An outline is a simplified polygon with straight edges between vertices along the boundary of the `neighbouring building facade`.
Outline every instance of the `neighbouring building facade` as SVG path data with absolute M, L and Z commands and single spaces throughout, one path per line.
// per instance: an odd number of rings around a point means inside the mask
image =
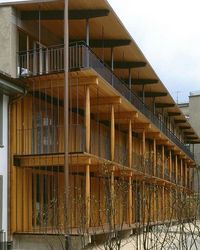
M 199 117 L 200 113 L 199 109 L 200 101 L 200 92 L 198 91 L 193 91 L 195 92 L 190 92 L 189 98 L 189 102 L 185 103 L 182 103 L 178 104 L 179 108 L 181 109 L 183 113 L 190 123 L 195 130 L 198 136 L 200 135 L 200 122 Z M 200 149 L 198 137 L 194 137 L 196 136 L 191 134 L 193 140 L 196 139 L 196 143 L 193 143 L 192 147 L 191 145 L 191 150 L 193 151 L 196 163 L 197 163 L 198 167 L 200 166 Z M 199 170 L 195 176 L 194 182 L 195 190 L 195 191 L 199 193 Z
M 93 236 L 112 233 L 117 237 L 121 231 L 133 230 L 179 220 L 181 211 L 181 220 L 191 220 L 195 215 L 195 211 L 187 202 L 194 194 L 192 177 L 196 164 L 189 145 L 197 142 L 198 136 L 138 47 L 106 0 L 69 0 L 68 20 L 64 14 L 64 1 L 32 1 L 28 3 L 21 1 L 0 6 L 0 69 L 7 74 L 9 79 L 22 88 L 8 104 L 7 96 L 3 99 L 5 103 L 4 127 L 9 129 L 2 134 L 6 137 L 5 149 L 0 149 L 0 154 L 5 153 L 4 173 L 8 188 L 8 220 L 5 225 L 8 240 L 13 242 L 15 248 L 37 249 L 48 249 L 48 244 L 58 249 L 63 249 L 63 238 L 67 235 L 72 237 L 78 235 L 84 235 L 86 243 L 93 240 Z M 63 33 L 67 23 L 69 27 L 69 47 L 67 53 L 63 44 L 67 40 Z M 66 83 L 68 83 L 68 97 L 66 101 Z M 68 183 L 66 171 L 69 175 Z M 68 70 L 68 82 L 66 77 Z

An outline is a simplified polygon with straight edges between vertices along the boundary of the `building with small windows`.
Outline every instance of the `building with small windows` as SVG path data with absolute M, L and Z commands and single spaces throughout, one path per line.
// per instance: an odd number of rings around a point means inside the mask
M 187 221 L 194 218 L 195 212 L 186 201 L 190 200 L 194 193 L 192 177 L 196 164 L 190 144 L 196 143 L 199 138 L 195 131 L 173 99 L 137 45 L 106 0 L 70 0 L 67 6 L 64 1 L 33 1 L 28 2 L 20 1 L 2 4 L 0 8 L 0 69 L 7 74 L 6 79 L 19 86 L 11 100 L 3 99 L 6 103 L 5 110 L 9 118 L 5 124 L 8 129 L 3 135 L 8 137 L 8 155 L 5 173 L 9 173 L 8 180 L 8 226 L 6 239 L 13 242 L 14 247 L 18 249 L 47 249 L 50 245 L 55 249 L 63 249 L 64 239 L 82 236 L 85 244 L 94 240 L 94 235 L 114 235 L 116 239 L 123 232 L 139 232 L 141 228 L 174 222 L 180 219 Z M 73 245 L 74 249 L 80 249 L 80 245 Z

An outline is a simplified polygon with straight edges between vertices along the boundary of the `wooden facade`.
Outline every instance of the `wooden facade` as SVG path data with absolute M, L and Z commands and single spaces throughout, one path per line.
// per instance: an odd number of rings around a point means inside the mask
M 69 132 L 69 164 L 70 182 L 69 193 L 70 201 L 68 206 L 70 217 L 68 223 L 71 233 L 81 233 L 88 232 L 92 233 L 141 227 L 147 225 L 162 224 L 178 220 L 180 212 L 177 203 L 185 203 L 193 193 L 192 186 L 192 172 L 195 165 L 194 159 L 185 145 L 184 128 L 176 126 L 177 122 L 172 117 L 179 110 L 169 96 L 161 95 L 166 89 L 160 82 L 152 93 L 153 99 L 149 97 L 149 85 L 144 88 L 148 78 L 152 78 L 149 82 L 154 85 L 152 71 L 149 64 L 143 74 L 140 69 L 142 86 L 135 84 L 133 90 L 127 86 L 120 75 L 122 69 L 118 69 L 114 73 L 115 61 L 112 62 L 111 69 L 98 57 L 103 55 L 100 47 L 90 51 L 88 46 L 77 43 L 69 46 L 69 116 L 68 120 Z M 27 44 L 34 49 L 19 53 L 19 76 L 27 88 L 28 94 L 10 104 L 10 174 L 11 202 L 10 227 L 11 233 L 63 233 L 66 213 L 64 202 L 65 183 L 64 176 L 64 74 L 63 62 L 64 55 L 62 46 L 50 47 L 46 44 L 37 48 L 34 36 L 23 30 L 27 37 Z M 117 29 L 123 41 L 127 40 L 127 33 L 116 22 L 116 16 L 112 11 L 110 19 L 111 24 L 105 34 L 110 34 L 113 28 Z M 22 21 L 26 23 L 26 11 L 37 11 L 38 5 L 20 4 L 14 7 L 23 14 Z M 78 26 L 70 20 L 70 40 L 74 40 L 75 36 L 83 37 L 81 28 L 77 29 L 78 36 L 72 28 Z M 59 3 L 49 4 L 42 3 L 39 10 L 51 10 L 63 8 Z M 52 28 L 45 18 L 35 22 L 43 28 L 48 28 L 50 32 L 57 23 L 52 21 Z M 109 8 L 105 1 L 97 1 L 96 5 L 88 0 L 89 5 L 84 8 Z M 186 205 L 182 212 L 182 218 L 187 220 L 194 216 L 192 209 Z M 137 52 L 135 62 L 143 57 L 133 43 L 129 49 Z M 120 52 L 115 38 L 116 48 L 116 59 L 119 68 Z M 61 20 L 57 30 L 56 37 L 63 27 Z M 75 9 L 75 1 L 71 1 L 70 8 Z M 122 60 L 130 61 L 132 53 Z M 99 28 L 99 23 L 92 20 L 91 23 Z M 105 47 L 105 58 L 109 56 L 108 49 Z M 102 18 L 105 25 L 108 21 L 107 16 Z M 132 82 L 136 81 L 135 71 L 132 76 Z M 189 131 L 194 131 L 186 120 Z M 82 26 L 82 20 L 76 21 Z M 142 98 L 140 94 L 142 88 L 143 92 Z M 91 39 L 91 44 L 96 42 Z M 100 36 L 97 30 L 96 36 Z

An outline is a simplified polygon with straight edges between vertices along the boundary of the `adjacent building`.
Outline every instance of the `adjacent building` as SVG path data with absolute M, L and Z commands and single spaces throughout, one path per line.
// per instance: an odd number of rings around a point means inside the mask
M 199 109 L 200 101 L 200 92 L 198 91 L 193 91 L 195 92 L 190 92 L 189 98 L 189 102 L 185 103 L 182 103 L 178 104 L 179 107 L 192 126 L 195 130 L 198 136 L 199 136 L 200 132 L 200 122 L 199 117 L 200 113 Z M 195 160 L 197 162 L 198 168 L 200 165 L 200 153 L 199 138 L 193 134 L 191 134 L 191 138 L 194 140 L 192 141 L 196 140 L 196 143 L 193 143 L 191 147 L 191 151 L 192 150 L 194 154 Z M 199 192 L 199 171 L 197 171 L 194 177 L 195 178 L 194 181 L 195 190 L 198 194 Z
M 63 237 L 68 236 L 81 235 L 92 241 L 94 235 L 111 233 L 117 237 L 122 230 L 130 231 L 179 220 L 181 211 L 181 219 L 188 220 L 194 218 L 194 210 L 186 203 L 194 194 L 192 178 L 196 163 L 189 145 L 197 142 L 198 136 L 130 35 L 106 0 L 69 0 L 68 19 L 64 11 L 66 7 L 63 1 L 17 1 L 0 7 L 0 68 L 8 80 L 16 83 L 19 89 L 10 102 L 4 97 L 5 106 L 3 116 L 4 126 L 8 131 L 2 133 L 5 137 L 4 155 L 5 161 L 1 170 L 5 167 L 4 174 L 6 180 L 8 173 L 8 190 L 4 195 L 6 201 L 8 196 L 8 226 L 6 239 L 13 241 L 14 247 L 32 249 L 37 245 L 38 249 L 43 249 L 49 244 L 57 249 L 63 249 Z M 66 43 L 69 39 L 69 46 L 66 50 Z

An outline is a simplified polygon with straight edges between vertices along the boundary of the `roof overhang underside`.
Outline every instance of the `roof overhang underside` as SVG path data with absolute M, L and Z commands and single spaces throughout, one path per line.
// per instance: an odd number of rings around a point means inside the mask
M 23 94 L 25 93 L 25 89 L 21 84 L 16 82 L 16 80 L 4 75 L 0 73 L 0 93 L 3 94 L 10 96 L 12 96 L 16 94 Z

